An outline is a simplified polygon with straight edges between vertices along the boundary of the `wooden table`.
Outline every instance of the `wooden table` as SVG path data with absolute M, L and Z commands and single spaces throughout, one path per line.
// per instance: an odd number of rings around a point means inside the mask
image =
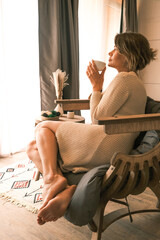
M 74 115 L 74 118 L 67 118 L 67 114 L 63 114 L 60 118 L 59 116 L 59 119 L 56 119 L 56 121 L 61 121 L 70 122 L 81 123 L 85 123 L 85 118 L 81 116 L 77 115 Z M 40 117 L 35 120 L 35 125 L 36 125 L 41 122 L 42 122 L 41 118 Z M 48 120 L 53 121 L 55 120 L 50 119 L 46 119 Z

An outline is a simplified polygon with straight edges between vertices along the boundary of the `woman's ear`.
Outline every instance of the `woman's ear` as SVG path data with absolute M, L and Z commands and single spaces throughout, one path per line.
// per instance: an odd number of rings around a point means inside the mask
M 123 67 L 125 68 L 129 71 L 130 71 L 129 62 L 126 56 L 125 55 Z

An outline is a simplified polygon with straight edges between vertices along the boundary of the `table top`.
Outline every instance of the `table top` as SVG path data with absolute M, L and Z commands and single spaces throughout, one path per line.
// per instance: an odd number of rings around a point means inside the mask
M 74 115 L 74 118 L 67 118 L 67 114 L 63 114 L 63 115 L 58 118 L 60 119 L 54 119 L 57 121 L 73 122 L 78 123 L 85 123 L 85 118 L 81 116 L 77 115 Z M 39 124 L 37 123 L 42 122 L 41 118 L 40 117 L 35 120 L 35 124 Z M 48 120 L 55 121 L 52 119 L 46 119 Z
M 78 123 L 84 123 L 85 122 L 85 118 L 81 116 L 77 115 L 74 115 L 74 118 L 67 118 L 67 114 L 63 114 L 59 119 L 61 121 L 75 122 Z

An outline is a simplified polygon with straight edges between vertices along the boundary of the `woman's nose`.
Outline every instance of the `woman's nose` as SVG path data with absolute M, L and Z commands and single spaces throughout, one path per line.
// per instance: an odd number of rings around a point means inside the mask
M 113 53 L 113 51 L 110 51 L 108 54 L 110 57 Z

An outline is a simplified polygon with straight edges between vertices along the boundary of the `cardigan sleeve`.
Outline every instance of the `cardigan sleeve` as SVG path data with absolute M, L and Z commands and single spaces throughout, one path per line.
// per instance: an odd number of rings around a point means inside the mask
M 118 75 L 109 86 L 105 91 L 103 94 L 100 92 L 93 92 L 91 97 L 90 104 L 90 111 L 91 115 L 92 123 L 95 123 L 94 119 L 98 119 L 100 117 L 110 117 L 115 115 L 118 110 L 122 107 L 127 100 L 129 96 L 129 92 L 126 79 L 124 78 L 126 77 L 121 77 Z

